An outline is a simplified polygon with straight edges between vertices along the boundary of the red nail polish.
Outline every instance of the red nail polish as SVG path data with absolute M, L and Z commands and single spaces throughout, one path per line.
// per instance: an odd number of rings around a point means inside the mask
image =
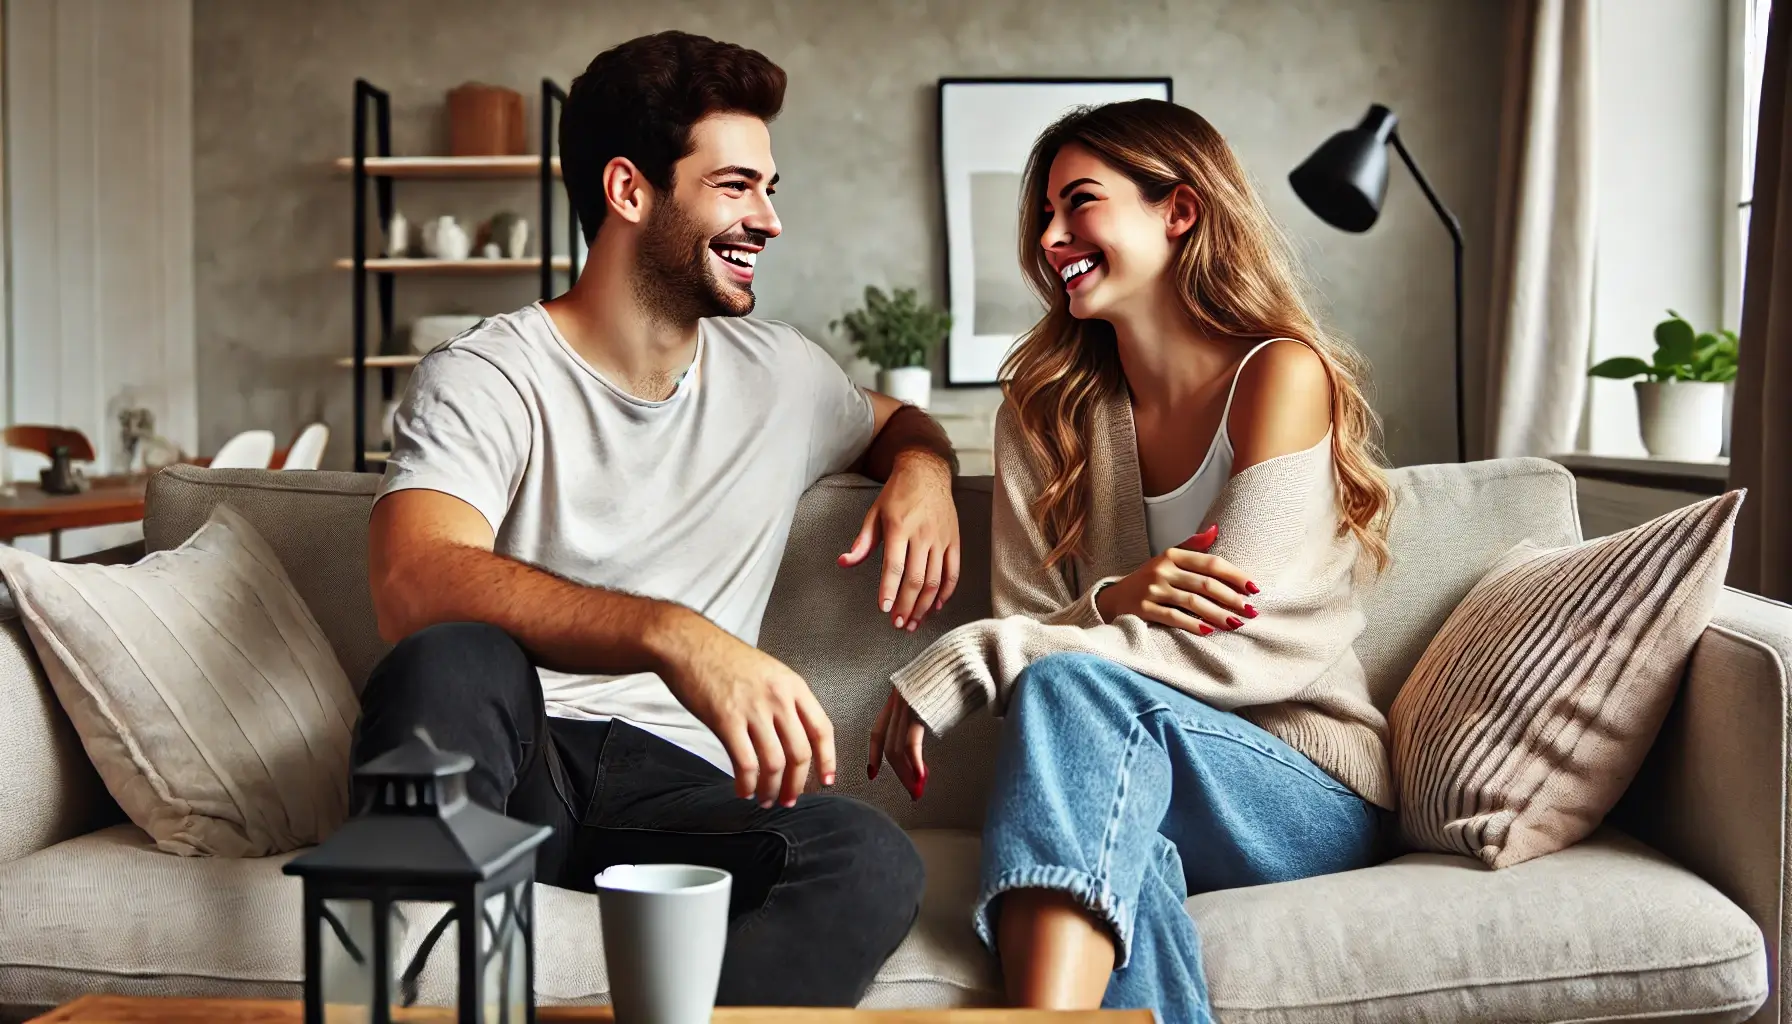
M 836 776 L 832 773 L 828 773 L 822 777 L 822 785 L 825 787 L 831 787 L 835 785 L 836 781 Z
M 1229 628 L 1236 629 L 1242 626 L 1243 621 L 1234 616 L 1229 616 L 1226 621 Z
M 1244 613 L 1247 618 L 1255 618 L 1258 614 L 1257 610 L 1251 605 L 1247 603 L 1244 607 Z
M 1213 632 L 1213 627 L 1205 623 L 1201 623 L 1198 627 L 1198 634 L 1202 636 L 1207 636 Z
M 875 780 L 878 771 L 878 767 L 876 764 L 868 765 L 867 771 L 868 779 Z
M 1247 580 L 1246 587 L 1246 591 L 1250 594 L 1254 595 L 1260 593 L 1260 588 L 1253 582 Z

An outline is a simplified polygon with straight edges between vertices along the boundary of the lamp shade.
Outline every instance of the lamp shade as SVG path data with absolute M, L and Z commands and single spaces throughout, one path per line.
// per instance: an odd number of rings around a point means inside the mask
M 1308 159 L 1289 174 L 1290 184 L 1306 205 L 1329 224 L 1344 231 L 1363 232 L 1375 224 L 1385 196 L 1388 178 L 1387 145 L 1398 121 L 1390 109 L 1376 103 L 1356 127 L 1336 133 L 1319 146 Z

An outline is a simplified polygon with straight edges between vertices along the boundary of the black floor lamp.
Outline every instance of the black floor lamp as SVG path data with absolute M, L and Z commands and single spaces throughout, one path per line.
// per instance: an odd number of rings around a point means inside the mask
M 1384 200 L 1388 177 L 1387 144 L 1392 144 L 1449 232 L 1454 246 L 1455 320 L 1455 405 L 1458 462 L 1467 461 L 1464 400 L 1463 279 L 1464 244 L 1458 219 L 1441 201 L 1404 146 L 1396 130 L 1397 118 L 1389 108 L 1375 103 L 1358 126 L 1333 135 L 1288 176 L 1291 184 L 1304 203 L 1326 222 L 1342 230 L 1360 234 L 1375 224 Z

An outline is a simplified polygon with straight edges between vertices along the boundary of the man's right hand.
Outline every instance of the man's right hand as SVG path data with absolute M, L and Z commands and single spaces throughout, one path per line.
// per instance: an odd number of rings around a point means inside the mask
M 720 739 L 733 765 L 737 795 L 757 799 L 761 807 L 793 806 L 804 789 L 812 765 L 824 786 L 831 786 L 837 777 L 833 726 L 804 680 L 781 662 L 736 638 L 695 613 L 688 611 L 678 624 L 660 675 L 675 697 Z

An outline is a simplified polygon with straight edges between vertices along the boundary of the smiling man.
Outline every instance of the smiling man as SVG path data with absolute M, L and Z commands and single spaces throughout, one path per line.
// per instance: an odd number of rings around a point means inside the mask
M 398 644 L 367 683 L 353 756 L 361 764 L 426 728 L 438 745 L 474 756 L 468 795 L 481 804 L 556 829 L 538 862 L 543 881 L 590 891 L 595 873 L 617 862 L 692 862 L 732 871 L 731 929 L 718 998 L 727 1003 L 854 1004 L 917 914 L 923 871 L 909 839 L 881 812 L 848 798 L 804 794 L 811 777 L 830 786 L 837 768 L 832 727 L 803 678 L 753 647 L 800 495 L 821 476 L 854 468 L 886 483 L 843 565 L 857 564 L 885 545 L 879 604 L 896 629 L 911 629 L 952 595 L 959 563 L 951 446 L 925 414 L 854 386 L 826 353 L 784 323 L 752 319 L 755 258 L 781 230 L 771 199 L 778 178 L 767 125 L 782 105 L 785 73 L 758 53 L 689 34 L 663 32 L 602 53 L 572 85 L 559 128 L 565 182 L 588 238 L 590 258 L 574 289 L 557 299 L 489 320 L 428 354 L 415 371 L 397 420 L 397 442 L 371 519 L 371 583 L 382 634 Z

